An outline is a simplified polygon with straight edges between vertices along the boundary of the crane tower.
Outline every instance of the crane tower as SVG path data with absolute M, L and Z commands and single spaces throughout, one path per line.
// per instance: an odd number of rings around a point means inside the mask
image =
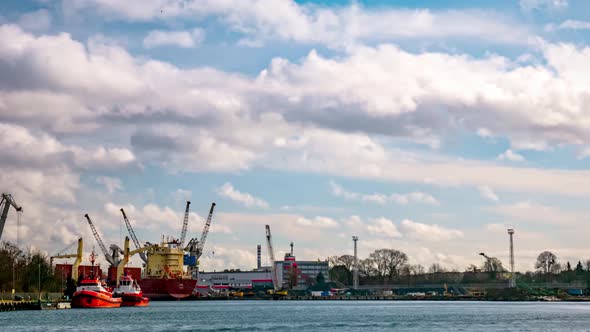
M 0 238 L 1 238 L 3 230 L 8 214 L 10 206 L 13 206 L 19 214 L 22 213 L 22 207 L 16 204 L 16 203 L 11 195 L 7 193 L 2 193 L 0 201 Z

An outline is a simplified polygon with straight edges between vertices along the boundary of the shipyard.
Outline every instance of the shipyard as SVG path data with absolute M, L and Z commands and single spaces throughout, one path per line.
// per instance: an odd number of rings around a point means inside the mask
M 270 225 L 265 225 L 264 231 L 266 242 L 264 246 L 270 265 L 263 264 L 263 244 L 255 245 L 256 261 L 251 270 L 225 269 L 218 271 L 207 270 L 200 263 L 214 218 L 216 203 L 212 203 L 199 235 L 189 234 L 191 201 L 186 201 L 181 231 L 178 237 L 162 235 L 158 244 L 139 240 L 124 209 L 120 208 L 121 216 L 127 231 L 123 245 L 104 243 L 97 226 L 87 213 L 84 217 L 99 252 L 92 251 L 88 257 L 89 265 L 83 265 L 84 239 L 80 238 L 57 254 L 43 258 L 50 269 L 44 276 L 57 282 L 51 292 L 43 289 L 39 264 L 37 303 L 27 294 L 19 294 L 14 287 L 10 293 L 2 293 L 3 310 L 34 309 L 44 308 L 147 306 L 149 301 L 208 300 L 439 300 L 471 301 L 475 300 L 516 301 L 589 301 L 587 280 L 588 270 L 579 262 L 573 269 L 568 261 L 564 270 L 557 274 L 532 276 L 514 271 L 514 229 L 508 229 L 510 254 L 509 261 L 510 270 L 504 268 L 500 259 L 479 253 L 483 260 L 481 269 L 472 263 L 464 272 L 446 270 L 437 264 L 430 266 L 428 271 L 421 267 L 411 266 L 405 253 L 391 249 L 379 249 L 363 261 L 357 256 L 359 236 L 352 236 L 353 255 L 333 256 L 315 260 L 297 260 L 294 242 L 289 242 L 289 248 L 279 260 L 276 256 Z M 5 225 L 9 210 L 15 212 L 20 220 L 24 210 L 9 193 L 3 193 L 2 197 L 0 225 Z M 362 271 L 362 265 L 370 263 L 376 270 L 381 263 L 378 254 L 399 265 L 396 273 L 388 276 L 378 271 Z M 555 264 L 552 252 L 542 252 L 536 261 L 540 269 L 551 267 L 546 264 Z M 140 259 L 141 267 L 127 266 L 134 255 Z M 108 265 L 105 269 L 95 262 L 100 255 Z M 73 258 L 73 263 L 56 263 Z
M 294 331 L 371 331 L 589 331 L 590 322 L 590 102 L 590 0 L 418 0 L 0 0 L 0 331 Z

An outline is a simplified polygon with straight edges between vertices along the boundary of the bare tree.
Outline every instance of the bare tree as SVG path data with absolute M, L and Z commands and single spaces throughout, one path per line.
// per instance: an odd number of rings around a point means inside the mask
M 393 249 L 379 249 L 371 253 L 370 257 L 373 261 L 376 272 L 378 277 L 382 277 L 391 280 L 395 276 L 399 275 L 402 267 L 407 263 L 408 259 L 406 254 L 400 251 Z
M 589 271 L 590 273 L 590 259 L 587 259 L 585 263 L 586 271 Z
M 430 265 L 428 271 L 430 273 L 435 273 L 446 272 L 446 270 L 441 264 L 437 263 L 434 263 Z
M 370 257 L 365 259 L 359 260 L 358 265 L 359 271 L 359 275 L 365 277 L 369 277 L 374 276 L 376 275 L 373 261 Z
M 333 256 L 328 258 L 329 263 L 331 267 L 339 266 L 343 266 L 347 269 L 351 271 L 354 264 L 354 256 L 350 255 L 344 255 L 340 256 Z
M 535 264 L 535 268 L 539 270 L 544 274 L 553 273 L 557 273 L 561 270 L 561 265 L 557 263 L 557 259 L 556 255 L 549 251 L 545 251 L 540 253 Z

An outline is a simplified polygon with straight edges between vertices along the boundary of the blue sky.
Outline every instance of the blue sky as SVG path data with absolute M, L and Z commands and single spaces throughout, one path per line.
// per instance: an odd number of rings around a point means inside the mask
M 250 268 L 255 264 L 255 246 L 264 241 L 263 224 L 271 224 L 277 249 L 283 252 L 293 240 L 298 258 L 313 259 L 352 252 L 351 235 L 360 236 L 361 257 L 383 246 L 407 252 L 413 265 L 439 263 L 457 271 L 482 262 L 476 253 L 484 251 L 508 263 L 506 227 L 516 227 L 517 268 L 531 271 L 537 253 L 553 249 L 562 262 L 588 259 L 585 247 L 590 186 L 589 56 L 590 3 L 570 0 L 472 1 L 205 1 L 149 0 L 120 2 L 107 0 L 7 1 L 0 4 L 0 189 L 12 193 L 26 211 L 18 242 L 53 253 L 84 235 L 88 252 L 94 242 L 81 216 L 91 214 L 107 243 L 121 242 L 123 234 L 118 208 L 126 208 L 142 241 L 154 241 L 162 235 L 178 236 L 185 200 L 192 200 L 191 235 L 199 234 L 211 202 L 218 203 L 203 269 Z M 16 218 L 12 214 L 5 231 L 5 239 L 16 241 Z

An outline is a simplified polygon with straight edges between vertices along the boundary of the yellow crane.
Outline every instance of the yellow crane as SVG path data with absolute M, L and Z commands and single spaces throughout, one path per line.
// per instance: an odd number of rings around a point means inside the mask
M 50 264 L 52 268 L 53 266 L 53 260 L 63 258 L 63 259 L 68 258 L 76 258 L 72 266 L 71 276 L 72 280 L 77 281 L 78 277 L 78 268 L 82 261 L 83 251 L 83 239 L 79 237 L 78 242 L 77 253 L 75 254 L 63 254 L 52 256 L 50 258 Z
M 133 255 L 147 251 L 153 248 L 157 247 L 157 245 L 151 245 L 140 248 L 130 251 L 129 244 L 129 237 L 125 237 L 123 258 L 117 266 L 116 286 L 119 286 L 120 277 L 123 275 L 125 266 Z

